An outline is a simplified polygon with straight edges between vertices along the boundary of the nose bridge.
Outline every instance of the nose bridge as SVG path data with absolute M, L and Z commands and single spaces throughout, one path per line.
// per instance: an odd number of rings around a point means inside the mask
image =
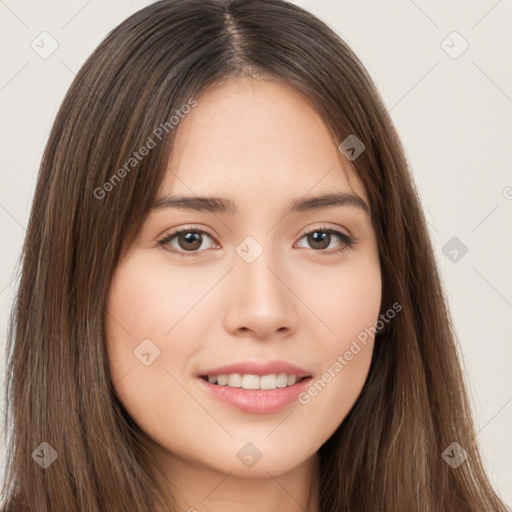
M 233 278 L 236 284 L 228 300 L 228 321 L 231 329 L 246 328 L 262 334 L 285 327 L 294 328 L 294 316 L 293 295 L 283 283 L 287 278 L 279 276 L 280 270 L 283 266 L 278 253 L 269 246 L 271 237 L 267 237 L 260 242 L 250 235 L 237 246 L 234 262 Z
M 282 295 L 282 289 L 283 285 L 275 276 L 276 268 L 280 267 L 278 260 L 277 252 L 270 245 L 271 237 L 267 237 L 260 242 L 250 235 L 240 243 L 236 250 L 238 257 L 235 266 L 235 271 L 246 290 L 246 295 L 254 300 L 262 299 L 264 304 L 269 304 Z

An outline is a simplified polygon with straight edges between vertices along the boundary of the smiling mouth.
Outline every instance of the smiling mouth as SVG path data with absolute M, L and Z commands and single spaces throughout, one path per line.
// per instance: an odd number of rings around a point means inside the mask
M 283 373 L 263 375 L 246 374 L 232 373 L 233 374 L 215 375 L 203 375 L 199 377 L 211 384 L 221 387 L 234 388 L 239 388 L 247 390 L 272 390 L 281 389 L 293 386 L 307 379 L 311 378 L 311 376 L 303 377 L 297 377 L 296 375 Z

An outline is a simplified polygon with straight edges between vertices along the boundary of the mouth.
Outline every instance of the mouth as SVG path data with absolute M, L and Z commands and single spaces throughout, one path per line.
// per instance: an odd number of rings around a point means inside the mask
M 289 374 L 285 373 L 261 375 L 250 374 L 230 373 L 232 374 L 210 375 L 200 375 L 199 377 L 207 382 L 216 386 L 232 388 L 239 388 L 247 390 L 273 390 L 287 388 L 298 384 L 304 380 L 312 377 L 310 376 L 298 376 L 294 374 Z
M 207 396 L 221 403 L 245 413 L 266 414 L 277 412 L 288 406 L 299 405 L 298 396 L 306 390 L 313 376 L 298 376 L 294 374 L 274 374 L 259 375 L 251 374 L 234 374 L 202 375 L 198 376 L 197 383 Z

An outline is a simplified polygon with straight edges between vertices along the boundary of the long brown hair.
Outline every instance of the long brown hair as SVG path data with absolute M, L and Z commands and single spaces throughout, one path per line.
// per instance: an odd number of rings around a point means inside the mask
M 365 144 L 365 151 L 352 163 L 368 194 L 379 248 L 383 282 L 382 312 L 398 301 L 404 309 L 377 336 L 369 375 L 360 397 L 339 428 L 320 449 L 320 511 L 351 511 L 506 511 L 487 479 L 479 455 L 452 328 L 424 218 L 399 139 L 380 96 L 362 63 L 331 29 L 306 11 L 284 0 L 161 0 L 136 13 L 111 32 L 84 64 L 67 93 L 54 124 L 43 156 L 22 256 L 22 272 L 12 316 L 7 349 L 5 430 L 8 434 L 7 471 L 2 492 L 6 510 L 36 512 L 108 512 L 174 510 L 153 478 L 158 470 L 148 447 L 147 439 L 116 398 L 105 351 L 105 303 L 112 276 L 120 257 L 134 243 L 163 178 L 177 127 L 169 120 L 210 86 L 235 75 L 265 73 L 295 86 L 314 106 L 338 143 L 353 133 Z M 456 469 L 444 461 L 441 453 L 455 441 L 470 455 Z M 156 143 L 143 159 L 133 156 L 150 138 Z M 46 470 L 36 463 L 37 456 L 54 458 L 58 456 Z

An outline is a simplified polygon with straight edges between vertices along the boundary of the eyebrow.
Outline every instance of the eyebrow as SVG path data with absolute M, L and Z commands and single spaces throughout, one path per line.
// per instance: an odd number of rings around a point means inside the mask
M 152 209 L 172 208 L 214 213 L 227 213 L 233 215 L 237 214 L 237 208 L 235 202 L 227 199 L 214 197 L 184 196 L 165 196 L 155 201 L 152 206 Z M 330 207 L 339 206 L 349 206 L 357 208 L 367 213 L 369 212 L 369 207 L 363 199 L 356 195 L 344 193 L 334 193 L 317 196 L 313 196 L 300 198 L 292 202 L 287 213 L 308 211 Z

